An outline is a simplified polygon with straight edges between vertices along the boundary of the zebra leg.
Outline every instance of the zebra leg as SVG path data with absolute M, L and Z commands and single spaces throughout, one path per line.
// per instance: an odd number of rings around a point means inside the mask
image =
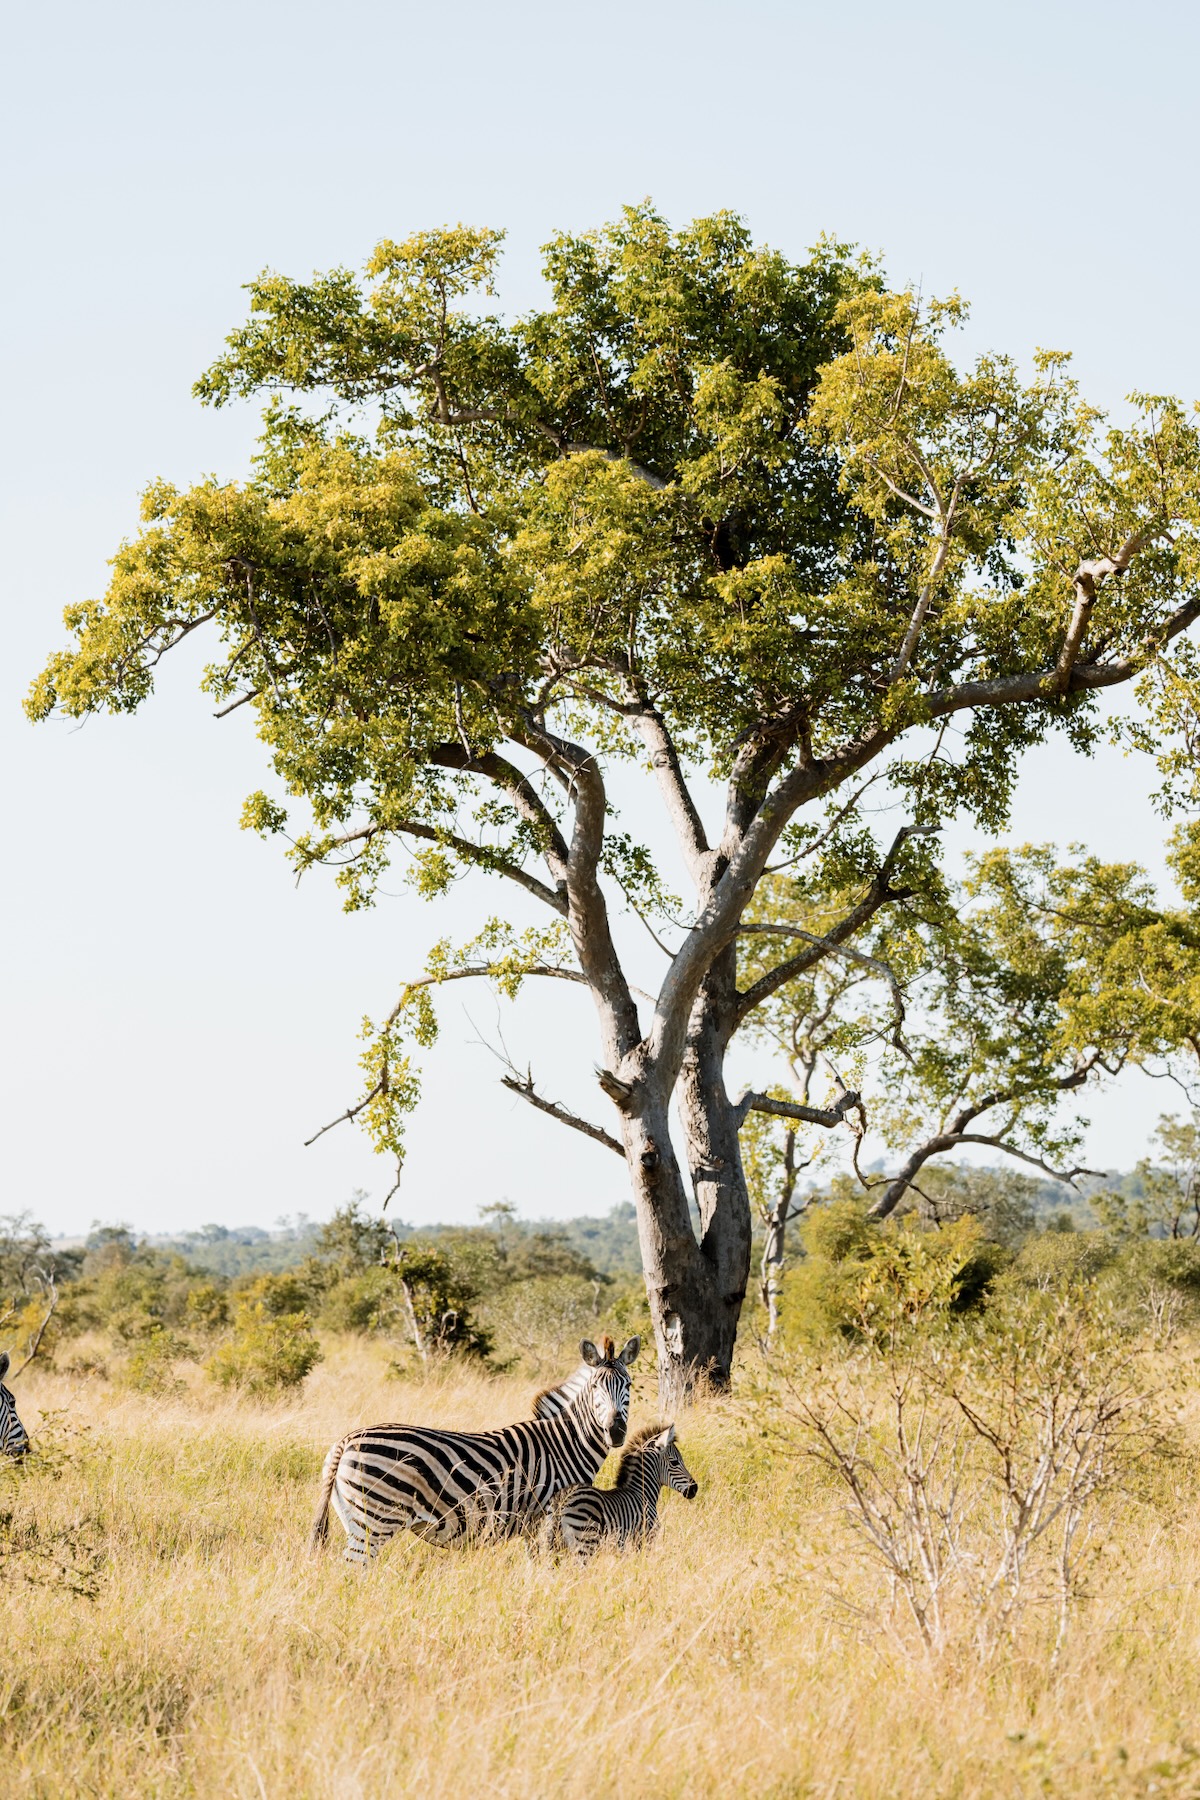
M 335 1484 L 331 1495 L 330 1504 L 347 1536 L 347 1542 L 343 1555 L 345 1561 L 359 1567 L 365 1567 L 368 1560 L 368 1546 L 367 1535 L 362 1525 Z

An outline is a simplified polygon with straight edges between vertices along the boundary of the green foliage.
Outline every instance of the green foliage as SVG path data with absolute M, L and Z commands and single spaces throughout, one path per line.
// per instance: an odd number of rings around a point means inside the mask
M 982 1305 L 1005 1257 L 1000 1247 L 984 1242 L 977 1222 L 967 1216 L 940 1227 L 927 1226 L 912 1216 L 880 1225 L 869 1220 L 863 1199 L 842 1198 L 809 1208 L 800 1227 L 805 1259 L 786 1279 L 784 1316 L 788 1341 L 816 1343 L 844 1338 L 872 1342 L 911 1328 L 932 1329 L 953 1315 Z
M 188 1344 L 160 1326 L 156 1325 L 132 1344 L 121 1368 L 120 1377 L 123 1384 L 138 1392 L 154 1394 L 165 1394 L 181 1391 L 183 1385 L 174 1372 L 176 1362 L 193 1354 Z
M 492 1348 L 492 1337 L 473 1315 L 472 1307 L 477 1291 L 446 1254 L 430 1246 L 407 1244 L 400 1246 L 386 1271 L 392 1282 L 388 1319 L 394 1330 L 403 1316 L 413 1345 L 419 1355 L 461 1353 L 486 1359 Z
M 235 1284 L 232 1294 L 236 1311 L 248 1307 L 261 1310 L 266 1317 L 275 1318 L 302 1313 L 313 1305 L 316 1296 L 306 1265 L 299 1268 L 275 1273 L 268 1272 Z
M 232 1335 L 208 1357 L 205 1366 L 211 1378 L 223 1387 L 244 1390 L 252 1394 L 268 1394 L 298 1386 L 324 1356 L 305 1312 L 271 1312 L 267 1300 L 246 1292 L 237 1299 Z
M 728 212 L 674 230 L 647 204 L 596 232 L 558 235 L 545 249 L 548 303 L 523 318 L 505 319 L 488 305 L 501 234 L 461 227 L 378 244 L 361 277 L 341 268 L 302 282 L 269 272 L 250 285 L 250 317 L 196 388 L 204 402 L 264 401 L 262 446 L 248 480 L 147 488 L 141 535 L 117 553 L 107 595 L 67 609 L 72 646 L 52 657 L 29 697 L 31 715 L 134 711 L 148 696 L 161 653 L 202 625 L 218 642 L 202 682 L 218 704 L 246 697 L 273 763 L 276 791 L 249 799 L 243 822 L 270 835 L 292 829 L 297 867 L 332 859 L 351 908 L 370 903 L 396 837 L 416 843 L 415 884 L 433 897 L 469 867 L 507 876 L 564 914 L 563 840 L 572 783 L 543 792 L 520 760 L 573 733 L 583 762 L 646 758 L 627 721 L 652 707 L 686 763 L 726 774 L 745 745 L 772 745 L 764 776 L 821 758 L 830 776 L 809 794 L 812 816 L 771 815 L 770 832 L 791 831 L 828 903 L 880 860 L 863 812 L 841 785 L 890 752 L 887 780 L 926 831 L 960 810 L 999 829 L 1022 752 L 1057 729 L 1086 750 L 1099 732 L 1094 690 L 1120 672 L 1143 670 L 1140 730 L 1164 753 L 1167 782 L 1185 789 L 1198 677 L 1180 609 L 1200 570 L 1200 439 L 1177 402 L 1140 396 L 1131 426 L 1109 431 L 1051 354 L 1027 384 L 1009 358 L 988 355 L 960 370 L 947 348 L 966 308 L 888 290 L 880 272 L 830 243 L 799 264 L 763 246 Z M 469 945 L 439 950 L 385 1021 L 365 1024 L 363 1122 L 379 1147 L 398 1154 L 419 1087 L 413 1052 L 437 1031 L 429 990 L 466 974 L 488 974 L 510 995 L 530 974 L 577 972 L 561 928 L 525 937 L 497 921 Z M 1027 1029 L 971 1051 L 980 1083 L 996 1063 L 1023 1091 L 1047 1072 L 1029 1050 L 1057 970 L 1030 944 L 1019 983 L 993 981 L 992 1034 L 1015 1002 Z M 660 921 L 674 908 L 659 846 L 638 844 L 609 817 L 598 866 L 631 907 Z M 1078 566 L 1135 544 L 1119 579 L 1095 578 L 1078 655 L 1096 678 L 1073 686 L 1063 647 Z M 1170 973 L 1175 1036 L 1195 987 L 1194 943 L 1160 920 L 1140 949 Z M 928 727 L 974 707 L 954 757 L 936 755 Z M 963 1075 L 961 1042 L 943 1067 L 926 1044 L 921 1079 L 945 1084 Z M 911 849 L 923 892 L 936 889 L 933 856 Z M 1079 991 L 1078 1030 L 1107 1044 L 1113 1021 L 1087 1022 Z M 1035 1107 L 1024 1125 L 1030 1142 L 1051 1141 Z

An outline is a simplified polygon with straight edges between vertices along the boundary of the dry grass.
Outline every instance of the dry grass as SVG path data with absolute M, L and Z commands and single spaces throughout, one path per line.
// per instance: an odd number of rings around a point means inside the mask
M 1052 1674 L 1036 1631 L 986 1672 L 965 1650 L 928 1664 L 829 1597 L 839 1582 L 865 1605 L 879 1601 L 880 1578 L 857 1559 L 836 1499 L 810 1467 L 773 1456 L 718 1403 L 684 1420 L 681 1438 L 702 1490 L 693 1505 L 665 1496 L 660 1543 L 647 1555 L 603 1556 L 584 1569 L 533 1562 L 520 1545 L 442 1553 L 402 1539 L 367 1576 L 343 1567 L 337 1550 L 313 1561 L 304 1549 L 324 1447 L 350 1425 L 392 1417 L 477 1425 L 523 1414 L 527 1386 L 455 1372 L 416 1387 L 385 1379 L 382 1356 L 352 1345 L 332 1348 L 299 1399 L 271 1407 L 230 1400 L 195 1386 L 168 1400 L 129 1395 L 109 1385 L 29 1372 L 20 1393 L 27 1422 L 62 1406 L 91 1428 L 58 1480 L 31 1470 L 15 1499 L 51 1526 L 90 1515 L 106 1558 L 96 1600 L 0 1581 L 3 1795 L 330 1797 L 466 1793 L 502 1796 L 976 1796 L 1200 1793 L 1200 1612 L 1200 1495 L 1188 1461 L 1167 1465 L 1151 1499 L 1125 1506 L 1058 1671 Z M 653 1415 L 646 1391 L 635 1402 L 635 1424 Z

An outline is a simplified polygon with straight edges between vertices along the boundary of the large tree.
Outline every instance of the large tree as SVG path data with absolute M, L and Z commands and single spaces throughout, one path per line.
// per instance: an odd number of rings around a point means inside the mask
M 221 644 L 204 680 L 220 711 L 252 705 L 279 778 L 309 816 L 294 845 L 299 864 L 347 859 L 350 904 L 365 900 L 397 840 L 420 849 L 419 882 L 435 896 L 465 865 L 514 884 L 546 910 L 548 929 L 524 935 L 495 922 L 461 954 L 442 947 L 429 979 L 491 969 L 513 985 L 527 973 L 583 982 L 594 1003 L 611 1129 L 554 1111 L 624 1157 L 633 1189 L 664 1384 L 727 1377 L 751 1259 L 751 1222 L 737 1134 L 755 1099 L 728 1095 L 723 1071 L 730 1042 L 772 992 L 930 877 L 931 830 L 955 812 L 1001 827 L 1020 754 L 1055 730 L 1086 751 L 1098 733 L 1097 695 L 1138 679 L 1154 737 L 1189 722 L 1194 655 L 1181 636 L 1200 613 L 1200 450 L 1194 425 L 1175 401 L 1140 400 L 1130 426 L 1108 432 L 1051 354 L 1028 383 L 999 355 L 958 372 L 943 343 L 963 308 L 889 290 L 879 272 L 826 245 L 801 265 L 754 244 L 738 219 L 722 214 L 675 233 L 647 207 L 597 234 L 558 237 L 546 249 L 547 304 L 516 321 L 479 309 L 498 265 L 499 234 L 458 228 L 378 245 L 362 280 L 344 269 L 302 283 L 269 273 L 251 285 L 251 317 L 197 388 L 209 403 L 268 395 L 261 452 L 247 481 L 148 489 L 143 534 L 118 552 L 107 597 L 67 611 L 75 646 L 51 659 L 29 702 L 34 715 L 136 709 L 164 652 L 205 626 Z M 818 874 L 822 908 L 812 940 L 780 939 L 777 962 L 739 985 L 738 936 L 765 872 L 797 857 Z M 428 985 L 412 984 L 372 1042 L 362 1115 L 382 1145 L 396 1148 L 416 1088 L 406 1044 L 432 1032 Z M 611 770 L 621 758 L 652 771 L 662 800 L 662 829 L 645 845 L 614 826 Z M 612 922 L 621 889 L 656 929 L 667 959 L 656 994 L 635 992 Z M 261 794 L 248 805 L 248 823 L 284 830 L 284 808 Z M 885 794 L 898 813 L 877 846 L 864 809 Z M 666 891 L 673 858 L 694 890 L 679 920 Z M 845 1097 L 795 1115 L 834 1124 L 849 1110 Z M 724 786 L 719 818 L 706 819 L 712 777 Z

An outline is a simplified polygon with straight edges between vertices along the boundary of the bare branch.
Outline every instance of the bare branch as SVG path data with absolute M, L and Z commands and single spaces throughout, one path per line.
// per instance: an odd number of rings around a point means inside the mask
M 843 1092 L 833 1107 L 825 1109 L 779 1100 L 759 1092 L 747 1091 L 733 1109 L 733 1116 L 736 1126 L 740 1127 L 750 1112 L 757 1112 L 831 1128 L 843 1122 L 847 1113 L 860 1106 L 861 1102 L 858 1092 Z
M 351 1121 L 384 1091 L 384 1084 L 381 1078 L 359 1102 L 349 1107 L 340 1115 L 323 1126 L 304 1142 L 304 1147 L 310 1147 L 321 1137 L 341 1123 Z
M 568 910 L 565 888 L 552 888 L 516 864 L 508 862 L 502 855 L 455 833 L 417 821 L 408 820 L 386 828 L 376 825 L 366 826 L 331 839 L 330 848 L 342 848 L 357 842 L 367 842 L 384 832 L 413 837 L 452 849 L 456 854 L 485 872 L 497 874 L 511 880 L 565 918 Z
M 624 1162 L 626 1153 L 620 1141 L 600 1127 L 589 1123 L 560 1104 L 548 1100 L 537 1094 L 534 1088 L 531 1071 L 521 1078 L 515 1071 L 501 1078 L 504 1087 L 524 1099 L 538 1110 L 585 1135 L 615 1152 Z
M 1040 1169 L 1052 1178 L 1073 1187 L 1077 1179 L 1083 1175 L 1103 1177 L 1107 1172 L 1083 1166 L 1077 1166 L 1067 1170 L 1056 1169 L 1041 1157 L 1018 1148 L 1000 1136 L 971 1133 L 962 1133 L 958 1142 L 983 1145 L 1000 1149 L 1008 1155 Z
M 262 687 L 257 687 L 241 695 L 224 707 L 214 712 L 213 717 L 219 719 L 224 718 L 240 707 L 258 698 L 263 691 Z
M 54 1273 L 37 1272 L 43 1284 L 43 1291 L 49 1291 L 50 1303 L 42 1320 L 31 1342 L 27 1355 L 18 1368 L 10 1372 L 9 1380 L 19 1377 L 33 1361 L 39 1352 L 45 1332 L 53 1315 L 57 1309 L 60 1298 Z
M 555 881 L 566 881 L 568 849 L 557 822 L 532 783 L 516 765 L 494 751 L 471 756 L 458 742 L 436 746 L 429 754 L 429 760 L 439 766 L 484 776 L 507 792 L 520 815 L 538 831 L 543 843 L 543 853 Z
M 942 520 L 942 535 L 928 577 L 923 586 L 899 651 L 888 677 L 889 685 L 894 685 L 904 673 L 910 662 L 920 636 L 922 626 L 933 598 L 938 580 L 943 572 L 949 554 L 951 519 L 945 516 Z
M 647 747 L 670 816 L 690 871 L 696 880 L 702 879 L 706 859 L 710 853 L 704 826 L 686 781 L 673 739 L 661 714 L 648 700 L 641 700 L 636 707 L 627 709 L 627 713 L 634 721 Z
M 878 1219 L 888 1216 L 895 1208 L 925 1163 L 965 1143 L 979 1143 L 995 1147 L 1042 1168 L 1056 1179 L 1069 1181 L 1079 1174 L 1098 1172 L 1081 1168 L 1066 1176 L 1052 1169 L 1037 1157 L 1014 1148 L 1004 1137 L 972 1133 L 969 1128 L 974 1121 L 995 1107 L 1038 1097 L 1028 1088 L 1014 1087 L 984 1095 L 972 1105 L 963 1106 L 943 1131 L 935 1134 L 913 1150 L 895 1177 L 889 1181 L 880 1199 L 869 1209 L 868 1216 Z M 1098 1053 L 1093 1053 L 1076 1068 L 1045 1085 L 1056 1092 L 1068 1092 L 1082 1086 L 1096 1067 L 1103 1066 Z M 1015 1113 L 1008 1126 L 1015 1122 Z
M 794 937 L 820 949 L 820 956 L 809 958 L 801 954 L 772 971 L 742 997 L 747 1002 L 755 991 L 769 981 L 773 992 L 806 968 L 831 955 L 868 969 L 880 977 L 888 986 L 892 994 L 894 1010 L 891 1043 L 904 1054 L 908 1052 L 901 1036 L 905 1015 L 905 1007 L 902 992 L 895 974 L 885 962 L 835 940 L 830 936 L 817 936 L 798 927 L 782 923 L 755 923 L 739 927 L 739 935 L 756 934 Z

